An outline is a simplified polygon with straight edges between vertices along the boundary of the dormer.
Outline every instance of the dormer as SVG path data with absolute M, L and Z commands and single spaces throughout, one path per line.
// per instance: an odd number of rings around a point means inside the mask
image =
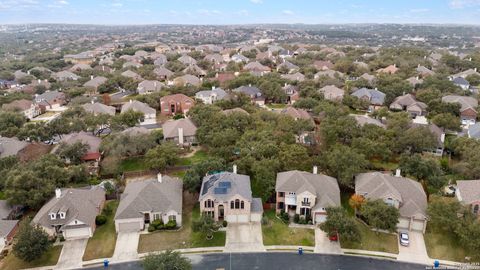
M 49 214 L 49 216 L 51 220 L 55 220 L 57 215 L 56 213 L 52 212 Z
M 66 215 L 66 213 L 64 212 L 59 212 L 59 215 L 60 219 L 65 219 Z
M 62 206 L 58 212 L 59 217 L 60 219 L 64 219 L 66 218 L 66 214 L 68 210 L 68 207 L 66 206 Z

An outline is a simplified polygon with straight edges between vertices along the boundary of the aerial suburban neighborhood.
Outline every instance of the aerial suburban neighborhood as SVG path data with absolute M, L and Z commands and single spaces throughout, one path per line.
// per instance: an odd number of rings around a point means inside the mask
M 262 265 L 272 260 L 272 269 L 314 269 L 321 257 L 337 269 L 469 269 L 480 261 L 480 122 L 476 122 L 480 89 L 480 29 L 478 25 L 369 24 L 260 24 L 256 25 L 162 24 L 127 26 L 85 24 L 12 24 L 0 18 L 0 52 L 0 269 L 106 269 L 265 269 Z M 480 8 L 476 1 L 454 1 L 457 9 Z M 0 0 L 0 17 L 9 10 L 19 12 Z M 67 9 L 75 1 L 53 1 Z M 268 5 L 262 1 L 245 1 L 254 6 Z M 219 14 L 205 9 L 203 16 Z M 296 14 L 283 10 L 284 17 Z M 23 8 L 36 4 L 25 1 Z

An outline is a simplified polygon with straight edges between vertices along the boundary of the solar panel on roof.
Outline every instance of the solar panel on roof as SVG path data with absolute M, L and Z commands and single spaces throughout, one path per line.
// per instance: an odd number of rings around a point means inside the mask
M 219 187 L 227 188 L 231 188 L 231 182 L 219 182 L 219 186 L 218 184 Z
M 227 188 L 222 187 L 218 187 L 214 189 L 214 194 L 227 194 Z

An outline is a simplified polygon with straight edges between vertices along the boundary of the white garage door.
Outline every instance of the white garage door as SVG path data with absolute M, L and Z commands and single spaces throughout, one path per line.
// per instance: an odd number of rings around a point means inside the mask
M 65 239 L 72 239 L 89 238 L 90 236 L 90 229 L 89 227 L 85 227 L 83 228 L 74 228 L 65 230 Z
M 225 220 L 229 223 L 234 223 L 238 222 L 238 220 L 237 215 L 227 215 L 225 218 Z
M 315 217 L 315 223 L 322 223 L 326 221 L 327 215 L 325 214 L 316 214 Z
M 118 228 L 119 232 L 136 232 L 140 230 L 140 226 L 139 222 L 122 222 L 118 223 Z
M 409 227 L 410 219 L 404 218 L 399 218 L 399 223 L 397 225 L 398 229 L 407 230 L 409 230 Z
M 247 215 L 237 215 L 238 218 L 238 222 L 246 223 L 249 222 L 249 216 Z
M 420 231 L 423 232 L 424 226 L 424 220 L 414 220 L 412 224 L 412 230 Z
M 251 221 L 254 222 L 260 222 L 262 217 L 262 214 L 258 213 L 259 214 L 251 214 Z

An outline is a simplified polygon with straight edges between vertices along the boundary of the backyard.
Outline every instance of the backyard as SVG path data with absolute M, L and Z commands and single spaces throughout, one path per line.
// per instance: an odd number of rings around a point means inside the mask
M 361 238 L 361 242 L 353 242 L 347 241 L 340 239 L 341 247 L 348 249 L 360 249 L 364 250 L 384 252 L 398 254 L 398 239 L 395 234 L 379 233 L 372 231 L 368 226 L 357 220 L 357 225 L 360 231 Z
M 262 226 L 263 238 L 263 242 L 265 246 L 272 245 L 294 245 L 311 246 L 315 246 L 315 237 L 313 229 L 301 228 L 291 228 L 281 220 L 276 217 L 275 210 L 267 210 L 264 214 L 268 219 L 268 224 Z
M 56 265 L 57 263 L 63 246 L 59 245 L 60 246 L 54 246 L 52 247 L 38 259 L 31 262 L 26 262 L 16 257 L 13 253 L 9 253 L 9 255 L 0 262 L 0 269 L 7 270 L 13 270 L 39 267 Z
M 118 201 L 108 201 L 105 206 L 103 213 L 107 218 L 106 223 L 102 225 L 97 227 L 92 237 L 88 241 L 83 257 L 84 261 L 101 258 L 108 258 L 112 256 L 114 252 L 116 241 L 116 235 L 114 218 L 116 210 L 118 206 Z M 110 210 L 104 210 L 108 208 Z
M 179 230 L 173 231 L 159 231 L 147 234 L 141 234 L 139 242 L 138 252 L 142 253 L 170 249 L 202 247 L 206 247 L 225 246 L 226 232 L 215 232 L 213 239 L 207 240 L 203 234 L 196 232 L 192 232 L 191 227 L 192 220 L 197 218 L 200 216 L 199 209 L 197 202 L 197 196 L 184 191 L 183 202 L 183 215 L 182 226 Z
M 148 167 L 145 161 L 143 156 L 138 156 L 140 157 L 133 157 L 125 159 L 120 162 L 119 169 L 122 172 L 139 171 L 148 170 Z

